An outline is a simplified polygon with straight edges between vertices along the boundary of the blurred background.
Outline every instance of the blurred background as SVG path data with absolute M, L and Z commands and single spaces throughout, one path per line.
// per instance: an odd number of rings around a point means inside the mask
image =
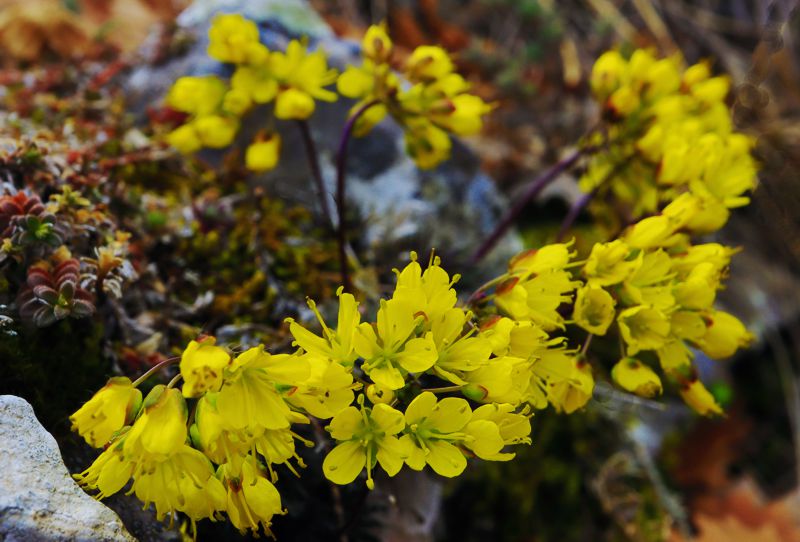
M 511 463 L 483 464 L 456 481 L 398 482 L 384 494 L 365 502 L 360 493 L 343 495 L 349 524 L 331 539 L 566 541 L 605 540 L 800 541 L 800 222 L 800 8 L 792 0 L 374 0 L 310 0 L 306 8 L 316 10 L 339 38 L 359 40 L 368 24 L 385 20 L 402 54 L 421 44 L 441 44 L 455 54 L 459 68 L 483 98 L 496 104 L 481 135 L 464 141 L 501 192 L 513 198 L 519 188 L 557 160 L 596 120 L 598 111 L 589 94 L 587 81 L 594 59 L 609 48 L 651 47 L 663 54 L 682 53 L 689 63 L 708 58 L 716 72 L 730 75 L 733 91 L 730 101 L 738 129 L 754 136 L 762 173 L 751 206 L 736 211 L 720 238 L 745 250 L 735 258 L 721 304 L 749 325 L 759 340 L 738 358 L 724 362 L 700 361 L 702 372 L 728 413 L 726 417 L 704 420 L 688 414 L 674 399 L 634 401 L 602 385 L 585 412 L 567 417 L 548 412 L 534 419 L 533 445 Z M 71 100 L 75 72 L 87 73 L 100 87 L 140 64 L 160 65 L 187 47 L 175 19 L 191 2 L 179 0 L 0 0 L 0 98 L 5 120 L 33 117 L 42 109 L 41 100 Z M 536 246 L 551 238 L 575 196 L 578 172 L 547 190 L 525 213 L 518 228 L 527 245 Z M 323 539 L 330 536 L 296 529 L 310 518 L 306 515 L 275 521 L 279 540 Z M 62 415 L 78 400 L 71 396 L 45 417 L 47 427 L 68 444 Z M 118 108 L 123 119 L 127 93 L 123 84 L 103 107 Z M 392 500 L 406 494 L 424 505 L 391 511 Z M 32 393 L 28 381 L 12 382 L 6 374 L 5 388 L 20 394 Z M 9 165 L 9 139 L 21 137 L 8 124 L 0 135 Z M 85 463 L 85 456 L 67 445 L 67 465 Z M 170 536 L 141 529 L 141 539 Z M 306 259 L 304 265 L 325 267 L 331 262 Z

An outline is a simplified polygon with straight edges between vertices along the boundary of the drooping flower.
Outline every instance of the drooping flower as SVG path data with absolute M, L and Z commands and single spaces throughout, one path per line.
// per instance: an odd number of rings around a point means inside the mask
M 685 402 L 694 410 L 698 413 L 702 415 L 722 414 L 722 409 L 713 396 L 698 378 L 695 377 L 681 385 L 680 393 Z
M 636 306 L 624 310 L 618 314 L 617 320 L 622 337 L 627 346 L 628 354 L 632 356 L 643 350 L 656 350 L 664 346 L 670 333 L 670 321 L 662 312 L 652 307 L 644 306 Z
M 227 496 L 225 509 L 231 522 L 243 534 L 250 530 L 256 536 L 262 529 L 267 536 L 273 536 L 270 529 L 273 515 L 286 513 L 282 508 L 280 494 L 272 483 L 264 474 L 256 459 L 249 455 L 238 472 L 230 472 L 227 465 L 222 465 L 218 472 L 218 477 L 222 480 Z
M 275 168 L 279 160 L 281 145 L 281 137 L 277 134 L 269 134 L 265 138 L 256 141 L 247 147 L 245 154 L 245 163 L 247 168 L 252 171 L 259 172 L 269 171 Z
M 199 341 L 191 341 L 181 356 L 180 369 L 184 382 L 182 389 L 184 397 L 191 398 L 197 397 L 209 391 L 218 391 L 222 385 L 223 369 L 231 363 L 231 356 L 226 350 L 216 345 L 214 337 L 207 337 Z
M 661 393 L 662 389 L 662 385 L 659 377 L 652 369 L 634 358 L 624 358 L 617 363 L 612 369 L 611 374 L 613 380 L 622 388 L 637 395 L 645 397 L 652 397 Z
M 135 458 L 144 457 L 156 459 L 164 459 L 175 453 L 185 445 L 188 436 L 186 424 L 188 413 L 185 401 L 180 390 L 169 388 L 163 385 L 157 385 L 150 392 L 145 399 L 138 417 L 124 437 L 124 449 L 126 456 Z
M 235 429 L 280 429 L 290 426 L 290 409 L 279 387 L 283 387 L 288 390 L 307 380 L 310 372 L 308 361 L 301 356 L 284 354 L 272 355 L 266 352 L 263 346 L 251 348 L 237 356 L 226 373 L 222 388 L 217 397 L 217 409 L 225 424 Z
M 586 286 L 577 290 L 573 314 L 573 318 L 578 325 L 590 333 L 601 336 L 605 334 L 611 324 L 613 323 L 615 315 L 615 301 L 609 293 L 601 287 Z
M 142 402 L 142 394 L 127 377 L 112 377 L 105 386 L 95 393 L 93 397 L 74 413 L 70 417 L 73 431 L 77 431 L 90 445 L 96 448 L 103 447 L 117 431 L 130 424 L 137 415 Z
M 225 508 L 224 489 L 215 477 L 211 462 L 204 454 L 186 445 L 182 445 L 168 457 L 162 460 L 144 460 L 138 463 L 133 475 L 132 491 L 144 503 L 146 509 L 152 502 L 156 509 L 156 518 L 160 521 L 175 511 L 185 512 L 192 520 L 198 520 L 213 516 Z
M 704 353 L 713 359 L 723 359 L 731 356 L 740 348 L 746 347 L 752 342 L 754 337 L 739 319 L 725 311 L 711 310 L 703 314 L 707 328 L 706 333 L 701 337 L 693 341 Z

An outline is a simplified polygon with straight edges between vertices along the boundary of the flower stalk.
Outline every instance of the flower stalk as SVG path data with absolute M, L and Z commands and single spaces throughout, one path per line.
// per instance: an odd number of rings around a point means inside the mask
M 337 237 L 342 284 L 345 291 L 353 291 L 349 273 L 347 254 L 346 207 L 346 171 L 348 155 L 348 147 L 356 122 L 368 109 L 378 104 L 377 99 L 366 103 L 353 113 L 347 121 L 342 132 L 337 152 L 336 163 L 337 178 L 336 191 L 336 204 L 338 219 Z

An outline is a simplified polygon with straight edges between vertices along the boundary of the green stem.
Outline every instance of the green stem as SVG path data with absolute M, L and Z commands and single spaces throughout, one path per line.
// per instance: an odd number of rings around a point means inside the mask
M 137 387 L 151 376 L 163 368 L 176 362 L 180 360 L 180 357 L 171 357 L 173 358 L 168 358 L 160 362 L 146 371 L 146 372 L 133 382 L 133 387 Z

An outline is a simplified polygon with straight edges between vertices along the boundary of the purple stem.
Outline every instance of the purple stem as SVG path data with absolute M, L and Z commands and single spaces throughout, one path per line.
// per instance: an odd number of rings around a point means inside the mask
M 301 132 L 310 168 L 316 187 L 322 211 L 327 223 L 327 227 L 333 227 L 332 217 L 319 162 L 319 157 L 316 146 L 312 137 L 309 125 L 306 120 L 298 120 L 297 122 Z
M 556 242 L 561 242 L 564 237 L 591 200 L 596 194 L 597 189 L 596 188 L 591 191 L 582 195 L 579 199 L 574 202 L 562 223 L 555 239 Z
M 347 240 L 346 223 L 346 172 L 348 153 L 348 146 L 356 121 L 371 107 L 378 104 L 378 100 L 373 100 L 362 105 L 347 121 L 343 128 L 336 157 L 337 178 L 336 191 L 336 205 L 338 217 L 338 244 L 341 276 L 343 289 L 348 292 L 352 291 L 349 274 L 346 247 Z
M 496 245 L 529 203 L 539 195 L 541 191 L 557 178 L 560 174 L 571 167 L 587 149 L 580 148 L 575 151 L 555 164 L 541 175 L 530 182 L 525 190 L 510 210 L 504 216 L 496 226 L 493 232 L 489 235 L 475 252 L 470 261 L 475 264 L 482 260 Z

